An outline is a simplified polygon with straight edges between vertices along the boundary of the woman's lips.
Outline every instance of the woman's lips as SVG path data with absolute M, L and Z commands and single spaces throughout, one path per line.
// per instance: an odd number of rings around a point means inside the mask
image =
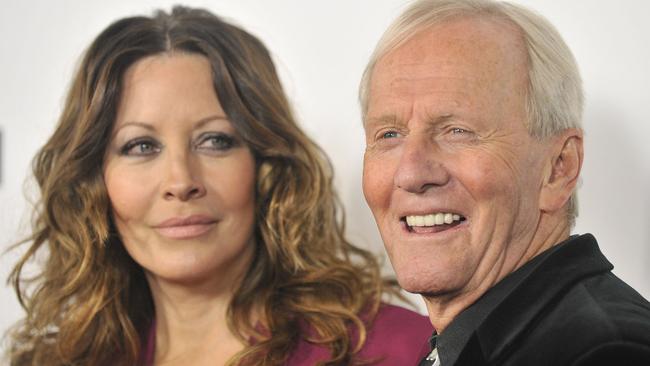
M 205 234 L 215 226 L 217 222 L 214 218 L 202 215 L 195 215 L 183 218 L 172 218 L 164 221 L 155 227 L 155 228 L 161 235 L 171 239 L 189 239 L 199 237 Z
M 214 224 L 206 224 L 186 225 L 182 226 L 160 227 L 156 230 L 162 235 L 169 238 L 174 239 L 189 239 L 201 236 L 211 230 L 214 225 Z

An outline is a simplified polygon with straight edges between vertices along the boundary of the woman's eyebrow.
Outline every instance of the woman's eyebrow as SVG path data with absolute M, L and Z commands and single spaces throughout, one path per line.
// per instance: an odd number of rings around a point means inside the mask
M 213 115 L 201 119 L 195 122 L 195 124 L 194 128 L 200 128 L 204 126 L 206 124 L 213 121 L 217 120 L 221 120 L 229 122 L 229 120 L 226 116 L 222 115 Z
M 150 123 L 138 121 L 128 121 L 124 123 L 123 123 L 117 128 L 115 132 L 119 131 L 124 128 L 130 126 L 134 126 L 144 128 L 148 130 L 153 131 L 155 130 L 155 127 Z
M 155 126 L 151 123 L 140 121 L 128 121 L 123 123 L 116 129 L 116 133 L 122 129 L 129 126 L 141 127 L 150 131 L 154 131 L 156 130 Z M 199 128 L 210 122 L 217 120 L 229 121 L 227 117 L 223 115 L 213 115 L 200 119 L 195 122 L 195 128 Z

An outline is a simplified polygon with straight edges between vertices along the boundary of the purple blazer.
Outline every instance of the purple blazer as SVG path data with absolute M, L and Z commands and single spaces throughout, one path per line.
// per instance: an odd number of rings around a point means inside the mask
M 397 306 L 384 304 L 380 309 L 374 321 L 368 329 L 366 341 L 357 356 L 361 360 L 374 360 L 373 366 L 402 366 L 417 365 L 422 358 L 430 351 L 427 340 L 431 336 L 433 329 L 428 318 L 412 311 Z M 316 362 L 326 360 L 329 355 L 329 350 L 325 347 L 309 343 L 301 339 L 287 361 L 286 366 L 314 366 Z M 153 358 L 155 350 L 155 324 L 150 330 L 145 351 L 143 364 L 149 366 L 153 364 Z

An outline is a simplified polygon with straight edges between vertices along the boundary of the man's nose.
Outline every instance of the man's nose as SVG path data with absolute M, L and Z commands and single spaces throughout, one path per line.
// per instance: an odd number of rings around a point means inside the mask
M 175 200 L 186 201 L 202 197 L 206 194 L 206 190 L 200 175 L 200 170 L 196 158 L 187 153 L 176 153 L 170 155 L 166 165 L 165 179 L 163 185 L 163 197 L 167 200 Z
M 441 156 L 438 146 L 426 136 L 411 135 L 405 138 L 398 166 L 394 176 L 394 183 L 396 187 L 408 192 L 418 194 L 423 193 L 431 188 L 443 186 L 449 181 L 450 177 L 448 172 L 440 160 Z

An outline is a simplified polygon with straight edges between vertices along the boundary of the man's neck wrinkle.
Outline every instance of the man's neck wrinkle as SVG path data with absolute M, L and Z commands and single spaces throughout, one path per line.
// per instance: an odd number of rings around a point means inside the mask
M 440 296 L 423 296 L 426 305 L 430 320 L 437 333 L 441 334 L 448 325 L 461 313 L 483 296 L 483 295 L 493 284 L 484 289 L 480 289 L 460 295 Z
M 479 284 L 479 286 L 463 292 L 457 292 L 441 295 L 430 295 L 432 296 L 423 295 L 430 319 L 432 324 L 439 334 L 463 311 L 474 303 L 484 295 L 489 290 L 502 280 L 506 276 L 515 269 L 511 269 L 506 272 L 507 258 L 501 256 Z
M 554 222 L 549 222 L 544 219 L 545 215 L 540 218 L 540 223 L 525 253 L 510 273 L 514 272 L 522 266 L 527 263 L 540 254 L 545 252 L 549 249 L 565 241 L 569 238 L 570 230 L 567 220 L 554 220 Z

